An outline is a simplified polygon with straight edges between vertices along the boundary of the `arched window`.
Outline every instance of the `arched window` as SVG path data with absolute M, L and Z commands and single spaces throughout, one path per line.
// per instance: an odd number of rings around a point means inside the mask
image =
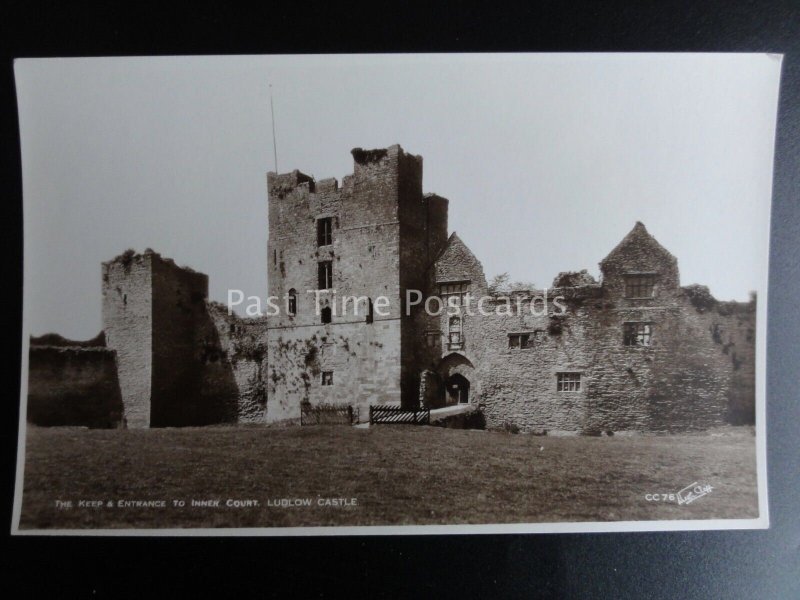
M 297 312 L 297 294 L 295 289 L 291 288 L 288 293 L 288 298 L 287 309 L 289 316 L 295 316 Z
M 367 298 L 367 311 L 365 320 L 366 324 L 372 324 L 374 320 L 374 307 L 371 298 Z
M 462 320 L 460 316 L 453 316 L 449 318 L 448 327 L 448 345 L 449 349 L 460 349 L 463 347 L 462 324 Z

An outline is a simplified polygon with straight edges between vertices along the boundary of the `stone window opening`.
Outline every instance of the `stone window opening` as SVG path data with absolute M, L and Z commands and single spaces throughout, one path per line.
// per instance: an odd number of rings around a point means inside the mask
M 462 281 L 458 282 L 439 283 L 439 294 L 442 301 L 445 306 L 460 306 L 464 305 L 464 298 L 467 292 L 469 281 Z
M 297 293 L 295 289 L 291 288 L 288 293 L 287 311 L 290 316 L 295 316 L 297 313 Z
M 273 266 L 277 266 L 277 250 L 275 249 L 273 249 Z
M 453 316 L 449 318 L 448 327 L 448 349 L 453 350 L 458 350 L 463 348 L 462 319 L 460 316 Z
M 581 392 L 581 373 L 577 372 L 561 372 L 557 374 L 557 392 Z
M 318 263 L 318 289 L 332 289 L 332 261 L 323 261 Z
M 374 309 L 373 302 L 371 298 L 367 298 L 367 311 L 365 319 L 365 324 L 372 324 L 374 321 Z
M 656 278 L 656 274 L 630 274 L 625 276 L 625 297 L 635 299 L 652 298 L 654 294 L 654 289 Z
M 652 332 L 653 330 L 652 323 L 646 322 L 625 322 L 623 328 L 623 341 L 625 346 L 635 346 L 650 347 L 652 340 Z
M 512 333 L 508 334 L 508 347 L 514 349 L 529 349 L 534 347 L 535 336 L 535 332 L 523 332 L 521 333 Z
M 231 323 L 229 327 L 229 332 L 232 334 L 236 332 L 236 325 L 233 323 Z
M 441 332 L 437 330 L 435 331 L 428 331 L 425 333 L 426 343 L 428 347 L 434 348 L 440 345 Z
M 327 306 L 322 308 L 320 312 L 321 318 L 321 322 L 324 324 L 330 324 L 332 320 L 332 311 L 331 307 Z
M 333 386 L 333 371 L 323 371 L 321 374 L 321 386 Z
M 317 242 L 318 246 L 326 246 L 332 244 L 332 217 L 325 217 L 317 220 Z

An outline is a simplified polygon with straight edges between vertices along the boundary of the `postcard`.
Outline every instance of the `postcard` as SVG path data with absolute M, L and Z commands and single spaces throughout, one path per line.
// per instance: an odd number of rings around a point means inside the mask
M 231 56 L 18 59 L 15 64 L 23 173 L 24 300 L 18 466 L 12 533 L 42 535 L 337 535 L 568 532 L 764 528 L 769 526 L 766 471 L 766 305 L 773 154 L 782 56 L 763 54 L 526 54 Z

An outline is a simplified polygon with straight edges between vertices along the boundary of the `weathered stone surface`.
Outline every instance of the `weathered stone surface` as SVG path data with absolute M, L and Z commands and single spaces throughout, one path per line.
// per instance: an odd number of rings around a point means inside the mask
M 559 273 L 549 290 L 490 291 L 481 263 L 455 232 L 448 237 L 448 200 L 422 191 L 422 159 L 394 146 L 382 150 L 353 149 L 354 171 L 339 184 L 334 178 L 317 181 L 299 171 L 268 175 L 268 296 L 279 298 L 279 315 L 244 319 L 207 300 L 208 278 L 151 251 L 127 252 L 103 264 L 103 319 L 108 350 L 84 356 L 75 348 L 55 354 L 62 361 L 47 372 L 40 360 L 31 373 L 59 394 L 70 395 L 69 385 L 88 398 L 107 376 L 115 358 L 125 423 L 130 427 L 193 425 L 223 422 L 298 422 L 303 404 L 353 405 L 365 421 L 369 405 L 390 403 L 433 408 L 462 403 L 481 411 L 487 427 L 541 433 L 703 429 L 725 423 L 753 423 L 755 396 L 755 303 L 718 302 L 703 285 L 681 287 L 677 260 L 638 223 L 600 264 L 602 279 L 598 283 L 587 271 Z M 465 287 L 473 302 L 456 308 L 439 305 L 441 285 Z M 320 307 L 331 311 L 330 322 L 323 322 L 313 292 L 319 288 L 320 264 L 330 263 L 330 293 L 322 296 Z M 625 332 L 634 324 L 647 325 L 648 344 L 627 344 Z M 580 389 L 558 390 L 559 373 L 580 378 Z M 407 291 L 420 290 L 423 303 L 406 308 Z M 90 366 L 84 380 L 77 374 L 82 360 Z M 386 307 L 367 308 L 381 297 L 389 299 Z M 448 335 L 457 328 L 462 336 L 457 344 Z M 288 294 L 294 294 L 294 311 L 288 311 Z M 61 346 L 57 335 L 42 342 Z M 64 373 L 65 386 L 56 384 L 57 373 Z M 50 399 L 33 404 L 52 407 Z M 37 398 L 50 394 L 40 386 Z M 116 418 L 110 405 L 108 423 Z
M 207 339 L 208 346 L 203 386 L 207 388 L 216 388 L 220 390 L 218 394 L 228 397 L 235 406 L 235 420 L 240 423 L 254 423 L 265 422 L 267 406 L 267 318 L 242 318 L 234 314 L 229 314 L 226 306 L 215 303 L 207 303 L 207 309 L 214 327 Z M 229 388 L 232 382 L 234 389 Z
M 118 371 L 124 409 L 124 418 L 128 427 L 149 427 L 151 422 L 152 344 L 152 267 L 153 253 L 138 254 L 129 251 L 102 265 L 103 322 L 107 346 L 116 351 Z
M 510 309 L 484 316 L 462 309 L 463 346 L 457 350 L 448 350 L 446 335 L 450 316 L 445 314 L 427 325 L 442 331 L 442 342 L 427 371 L 438 375 L 439 386 L 450 377 L 453 361 L 457 357 L 463 375 L 470 381 L 470 401 L 484 408 L 488 427 L 518 427 L 521 431 L 540 432 L 576 431 L 590 434 L 622 430 L 675 430 L 702 429 L 730 422 L 752 422 L 754 401 L 754 333 L 755 303 L 719 303 L 697 306 L 697 295 L 680 289 L 677 261 L 651 237 L 640 222 L 601 264 L 604 279 L 601 286 L 581 274 L 562 273 L 555 281 L 568 286 L 511 298 Z M 470 292 L 480 297 L 486 287 L 482 268 L 457 237 L 451 237 L 452 247 L 444 251 L 434 269 L 437 280 L 470 280 Z M 655 276 L 652 298 L 625 298 L 625 275 L 649 273 Z M 626 346 L 623 341 L 625 322 L 645 322 L 652 325 L 650 346 Z M 581 391 L 557 391 L 557 373 L 580 373 Z M 527 334 L 527 347 L 510 347 L 509 334 Z M 547 313 L 543 300 L 533 300 L 537 314 L 532 314 L 530 297 L 547 295 Z M 567 307 L 564 315 L 552 301 L 560 295 Z M 435 388 L 438 382 L 429 380 L 425 388 Z
M 117 352 L 118 370 L 127 427 L 175 426 L 196 425 L 235 421 L 238 391 L 230 364 L 214 359 L 220 357 L 220 341 L 206 306 L 208 283 L 206 275 L 184 268 L 148 249 L 142 254 L 128 252 L 103 265 L 103 320 L 108 346 Z
M 44 426 L 82 426 L 100 428 L 117 427 L 122 425 L 122 400 L 118 379 L 115 353 L 102 345 L 102 334 L 87 342 L 74 342 L 53 334 L 31 339 L 29 351 L 29 377 L 27 411 L 27 420 L 31 423 Z
M 420 373 L 418 351 L 421 342 L 411 318 L 403 312 L 406 289 L 424 289 L 428 269 L 447 238 L 447 200 L 434 195 L 422 195 L 422 158 L 407 154 L 398 146 L 379 150 L 353 150 L 354 173 L 344 178 L 341 189 L 333 179 L 316 183 L 298 173 L 268 176 L 269 196 L 269 295 L 282 298 L 281 315 L 269 318 L 268 337 L 270 367 L 267 420 L 299 419 L 301 402 L 351 404 L 359 408 L 362 420 L 368 416 L 368 404 L 401 401 L 412 405 L 417 402 Z M 322 324 L 312 291 L 318 289 L 318 262 L 331 261 L 335 294 L 324 296 L 320 306 L 333 308 L 330 324 Z M 333 226 L 331 244 L 318 246 L 317 220 L 330 217 Z M 380 313 L 374 312 L 371 324 L 366 322 L 367 303 L 383 296 L 390 302 Z M 297 294 L 297 315 L 286 315 L 284 299 L 291 289 Z M 351 307 L 342 311 L 343 297 L 360 298 L 358 315 Z M 322 385 L 322 372 L 332 372 L 332 385 Z

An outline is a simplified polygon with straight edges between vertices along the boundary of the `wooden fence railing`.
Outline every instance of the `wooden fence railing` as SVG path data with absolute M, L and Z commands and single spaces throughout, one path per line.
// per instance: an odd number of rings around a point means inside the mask
M 358 409 L 348 405 L 305 405 L 301 407 L 301 425 L 318 425 L 341 424 L 349 425 L 358 421 Z
M 430 424 L 430 409 L 423 409 L 411 410 L 402 408 L 398 406 L 376 405 L 369 406 L 370 411 L 369 418 L 370 424 Z

